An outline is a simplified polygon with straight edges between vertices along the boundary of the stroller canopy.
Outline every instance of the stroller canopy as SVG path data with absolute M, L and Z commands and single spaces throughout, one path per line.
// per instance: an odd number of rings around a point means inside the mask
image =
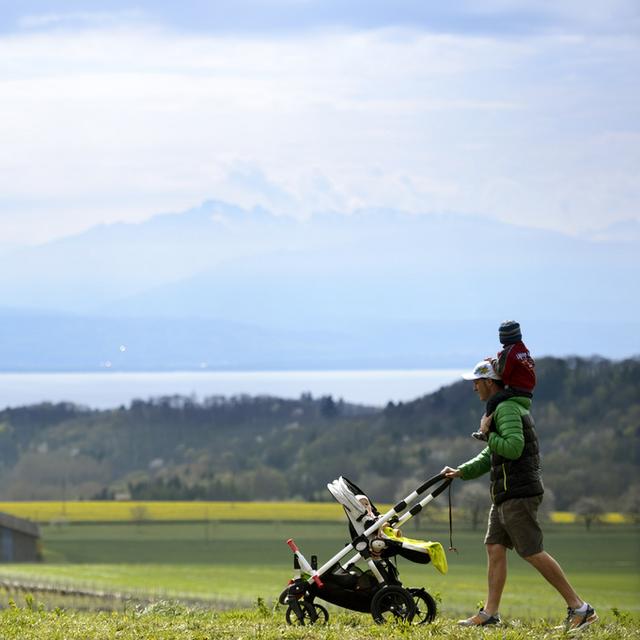
M 347 478 L 341 476 L 326 486 L 334 497 L 343 507 L 348 519 L 352 540 L 361 535 L 375 523 L 380 514 L 373 503 L 361 489 Z M 442 545 L 438 542 L 417 540 L 404 537 L 399 529 L 381 523 L 381 527 L 370 537 L 384 540 L 390 547 L 388 555 L 398 554 L 413 562 L 424 563 L 431 561 L 436 569 L 444 574 L 448 569 L 446 556 Z
M 353 539 L 362 534 L 375 520 L 380 514 L 373 503 L 363 491 L 347 478 L 341 476 L 326 486 L 336 500 L 342 505 L 349 522 Z

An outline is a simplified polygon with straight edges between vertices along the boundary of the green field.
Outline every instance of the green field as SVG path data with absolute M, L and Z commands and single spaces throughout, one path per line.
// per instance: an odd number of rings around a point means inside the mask
M 128 592 L 139 591 L 160 598 L 195 597 L 227 602 L 231 605 L 246 606 L 261 598 L 268 603 L 273 602 L 291 575 L 292 555 L 284 541 L 292 536 L 306 555 L 317 554 L 321 563 L 337 552 L 347 540 L 346 526 L 334 523 L 240 523 L 218 522 L 195 524 L 154 524 L 70 525 L 43 527 L 45 563 L 29 565 L 5 565 L 0 571 L 0 576 L 64 582 L 87 588 L 104 588 Z M 640 550 L 637 527 L 600 525 L 590 532 L 573 525 L 548 525 L 546 533 L 546 547 L 561 563 L 579 592 L 596 606 L 601 616 L 610 617 L 614 608 L 640 616 Z M 419 565 L 400 559 L 399 564 L 401 578 L 406 586 L 423 586 L 440 597 L 442 615 L 453 617 L 471 612 L 485 596 L 485 559 L 481 531 L 458 530 L 454 540 L 459 553 L 448 553 L 450 572 L 444 577 L 430 566 Z M 502 609 L 504 618 L 557 618 L 563 616 L 564 604 L 544 580 L 523 561 L 512 553 L 508 581 Z M 448 530 L 434 524 L 428 531 L 406 530 L 409 535 L 448 543 Z

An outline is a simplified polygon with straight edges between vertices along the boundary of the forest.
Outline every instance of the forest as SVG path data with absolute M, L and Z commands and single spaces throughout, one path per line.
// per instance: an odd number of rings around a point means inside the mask
M 388 405 L 382 409 L 356 405 L 329 396 L 316 398 L 307 393 L 294 400 L 263 396 L 210 397 L 201 401 L 182 396 L 159 397 L 108 410 L 98 410 L 66 403 L 6 408 L 0 412 L 0 500 L 88 499 L 203 500 L 269 500 L 274 499 L 331 500 L 325 485 L 339 475 L 346 475 L 382 502 L 399 498 L 447 464 L 454 466 L 477 454 L 483 445 L 469 436 L 477 428 L 483 409 L 469 382 L 461 381 L 409 402 Z M 594 358 L 540 358 L 536 366 L 538 381 L 531 410 L 540 440 L 545 487 L 557 510 L 571 510 L 582 497 L 598 499 L 610 510 L 630 510 L 639 498 L 640 357 L 617 361 Z

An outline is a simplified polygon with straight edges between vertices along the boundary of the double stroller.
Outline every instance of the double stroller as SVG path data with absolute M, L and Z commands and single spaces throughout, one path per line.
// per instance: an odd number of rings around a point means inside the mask
M 451 484 L 451 480 L 439 474 L 428 480 L 382 516 L 368 497 L 354 483 L 341 476 L 326 486 L 343 507 L 348 519 L 351 542 L 320 567 L 314 555 L 309 562 L 291 538 L 287 542 L 294 555 L 294 575 L 280 596 L 279 603 L 286 606 L 286 623 L 301 625 L 328 623 L 329 613 L 325 607 L 315 602 L 317 598 L 350 610 L 369 613 L 378 624 L 393 620 L 417 624 L 430 623 L 436 616 L 436 602 L 424 588 L 406 588 L 402 585 L 395 562 L 396 555 L 420 564 L 432 563 L 442 574 L 447 572 L 446 556 L 440 543 L 409 539 L 403 536 L 399 527 L 416 515 Z M 356 564 L 361 561 L 368 566 L 364 570 Z M 345 563 L 341 561 L 353 553 Z

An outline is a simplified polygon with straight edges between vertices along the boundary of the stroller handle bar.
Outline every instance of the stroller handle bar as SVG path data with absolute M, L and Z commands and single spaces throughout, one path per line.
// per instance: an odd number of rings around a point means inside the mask
M 365 539 L 377 532 L 387 523 L 402 524 L 417 514 L 430 502 L 443 492 L 452 482 L 452 478 L 447 478 L 441 473 L 429 479 L 393 507 L 386 513 L 382 515 L 369 527 L 361 534 L 360 539 Z M 349 553 L 356 549 L 353 542 L 345 547 L 317 570 L 312 572 L 308 582 L 315 581 L 317 577 L 321 576 Z M 417 499 L 429 489 L 441 481 L 443 482 L 416 504 Z M 298 549 L 296 555 L 304 557 Z
M 453 480 L 452 478 L 446 478 L 443 474 L 438 474 L 428 480 L 406 498 L 394 507 L 394 512 L 399 513 L 408 508 L 408 511 L 402 515 L 398 515 L 397 524 L 401 525 L 411 518 L 419 513 L 427 504 L 433 500 L 449 487 Z M 424 498 L 412 506 L 410 506 L 418 497 L 440 481 L 443 482 Z
M 446 477 L 442 474 L 438 474 L 425 482 L 403 500 L 396 504 L 392 509 L 398 514 L 399 514 L 415 501 L 417 497 L 425 493 L 428 489 L 442 480 L 444 480 L 443 484 L 435 489 L 430 495 L 434 498 L 436 497 L 446 489 L 452 481 L 452 479 Z

